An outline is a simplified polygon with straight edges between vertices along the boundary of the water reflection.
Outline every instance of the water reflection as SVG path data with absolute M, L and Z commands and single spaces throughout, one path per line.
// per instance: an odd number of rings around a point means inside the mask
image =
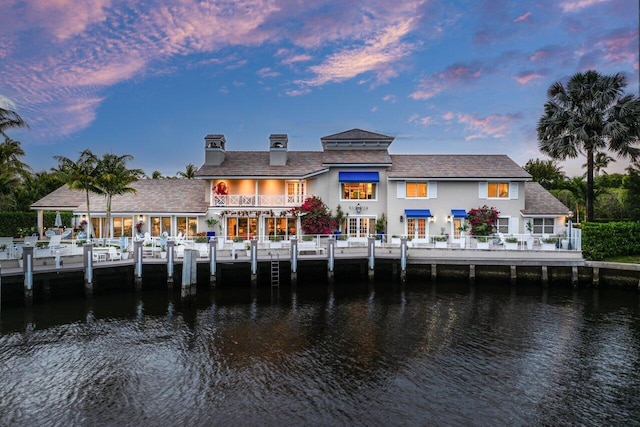
M 160 290 L 57 301 L 29 308 L 5 309 L 0 313 L 0 425 L 182 424 L 187 425 L 326 425 L 347 424 L 399 425 L 434 424 L 490 425 L 581 424 L 640 424 L 640 406 L 635 395 L 640 387 L 640 301 L 637 294 L 605 290 L 473 286 L 463 283 L 396 285 L 358 283 L 275 289 L 199 290 L 188 304 L 180 295 Z

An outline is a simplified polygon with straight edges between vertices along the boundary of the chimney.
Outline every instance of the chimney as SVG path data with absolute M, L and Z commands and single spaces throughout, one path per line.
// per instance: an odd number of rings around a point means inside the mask
M 282 166 L 286 165 L 287 161 L 287 150 L 288 138 L 287 134 L 272 134 L 269 136 L 270 142 L 270 166 Z
M 225 147 L 226 141 L 224 135 L 218 134 L 210 134 L 205 136 L 205 165 L 212 165 L 216 166 L 220 165 L 224 162 L 225 158 Z

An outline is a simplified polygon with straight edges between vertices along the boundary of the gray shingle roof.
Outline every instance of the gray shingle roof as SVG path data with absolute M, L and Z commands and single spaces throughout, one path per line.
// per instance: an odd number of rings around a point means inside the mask
M 289 177 L 296 178 L 323 171 L 325 169 L 322 164 L 322 152 L 318 151 L 289 151 L 287 154 L 287 164 L 283 166 L 272 166 L 269 164 L 270 160 L 270 155 L 268 151 L 227 151 L 225 154 L 225 159 L 222 165 L 217 166 L 213 165 L 203 165 L 196 174 L 197 177 L 243 177 L 247 176 L 264 177 Z
M 40 199 L 31 205 L 32 209 L 55 210 L 72 210 L 85 201 L 85 194 L 83 191 L 71 190 L 66 184 Z
M 569 215 L 570 210 L 537 182 L 532 181 L 530 182 L 525 182 L 525 208 L 521 212 L 526 215 Z
M 160 213 L 206 213 L 208 205 L 205 200 L 207 187 L 206 182 L 198 180 L 174 179 L 146 179 L 135 182 L 131 185 L 137 192 L 113 197 L 112 202 L 112 213 L 135 213 L 139 212 Z M 86 211 L 85 195 L 83 191 L 71 190 L 66 186 L 51 193 L 33 204 L 32 208 L 68 209 L 82 212 Z M 91 213 L 106 213 L 106 198 L 101 195 L 92 194 L 90 197 Z M 71 204 L 71 200 L 77 202 Z
M 327 136 L 321 137 L 321 141 L 364 141 L 362 140 L 370 141 L 374 141 L 378 140 L 391 142 L 394 138 L 389 136 L 373 132 L 367 131 L 360 129 L 352 129 L 350 130 Z
M 531 175 L 505 155 L 421 155 L 390 155 L 393 165 L 386 174 L 390 178 L 448 178 L 455 179 L 494 178 L 517 179 L 531 179 Z
M 328 150 L 323 153 L 323 162 L 325 165 L 346 164 L 380 164 L 391 165 L 391 158 L 387 150 Z

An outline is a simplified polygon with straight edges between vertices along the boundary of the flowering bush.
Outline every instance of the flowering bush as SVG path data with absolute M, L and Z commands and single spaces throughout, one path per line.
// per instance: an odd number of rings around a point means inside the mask
M 314 197 L 307 198 L 299 208 L 295 208 L 293 213 L 298 213 L 301 217 L 301 226 L 305 234 L 331 234 L 337 226 L 337 222 L 332 217 L 327 207 L 319 197 L 313 196 Z
M 141 221 L 137 223 L 135 227 L 137 232 L 138 233 L 142 233 L 143 222 Z
M 78 227 L 79 230 L 84 230 L 87 224 L 87 221 L 83 219 L 79 224 Z
M 471 226 L 471 234 L 475 236 L 486 236 L 493 233 L 496 225 L 499 213 L 495 208 L 484 205 L 484 206 L 470 210 L 468 213 L 468 221 Z

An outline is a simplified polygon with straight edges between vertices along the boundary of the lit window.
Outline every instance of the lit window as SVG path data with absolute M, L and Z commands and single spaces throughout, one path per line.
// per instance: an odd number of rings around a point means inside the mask
M 509 198 L 509 182 L 489 182 L 487 188 L 487 196 L 490 198 Z
M 406 182 L 406 198 L 427 198 L 427 182 Z
M 376 183 L 369 183 L 342 183 L 342 195 L 344 200 L 357 200 L 376 199 Z

